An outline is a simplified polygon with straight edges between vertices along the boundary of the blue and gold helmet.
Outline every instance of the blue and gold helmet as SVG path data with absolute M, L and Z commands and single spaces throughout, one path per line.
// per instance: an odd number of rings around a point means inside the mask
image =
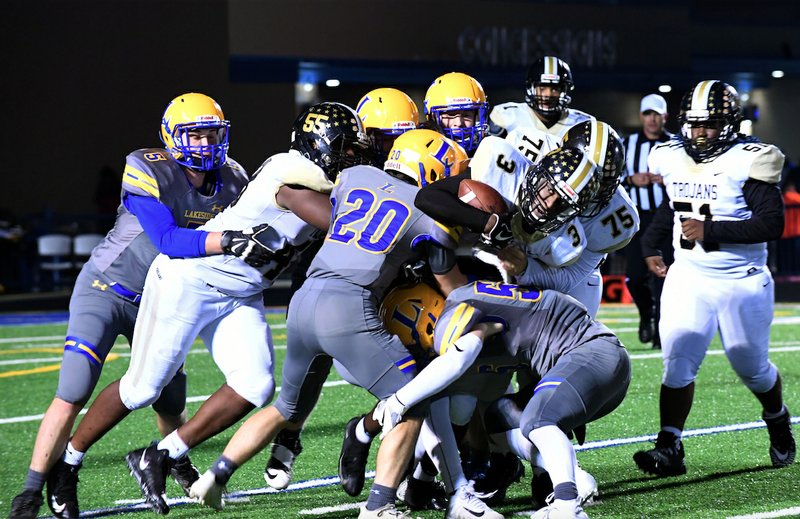
M 389 157 L 384 166 L 384 170 L 396 172 L 409 181 L 421 187 L 441 179 L 459 174 L 464 171 L 463 162 L 466 156 L 463 150 L 459 150 L 460 146 L 440 133 L 429 129 L 415 129 L 407 132 L 398 137 L 389 153 Z
M 429 122 L 435 129 L 461 145 L 469 153 L 473 152 L 487 133 L 489 125 L 488 120 L 489 107 L 484 89 L 479 82 L 469 75 L 458 72 L 450 72 L 435 79 L 427 90 L 424 102 L 424 110 Z M 449 127 L 443 122 L 443 118 L 458 112 L 475 111 L 474 126 Z
M 385 161 L 395 139 L 405 132 L 416 128 L 419 124 L 419 114 L 417 106 L 407 94 L 395 88 L 378 88 L 369 92 L 358 101 L 356 111 L 363 123 L 367 133 L 373 140 L 380 156 L 381 161 Z
M 380 307 L 379 315 L 389 333 L 397 336 L 406 347 L 416 346 L 427 352 L 431 352 L 434 345 L 434 328 L 445 303 L 444 297 L 437 291 L 426 283 L 421 282 L 415 285 L 394 288 L 384 298 Z
M 161 123 L 160 138 L 174 159 L 180 164 L 197 170 L 206 171 L 218 168 L 226 162 L 229 145 L 228 141 L 230 124 L 225 118 L 221 108 L 212 98 L 200 93 L 188 93 L 177 97 L 170 102 L 163 115 Z M 190 141 L 190 133 L 200 131 L 207 132 L 208 144 L 202 145 L 192 145 Z

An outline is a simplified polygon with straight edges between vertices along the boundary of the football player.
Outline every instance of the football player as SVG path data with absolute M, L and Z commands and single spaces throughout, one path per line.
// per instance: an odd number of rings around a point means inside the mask
M 662 175 L 669 199 L 662 203 L 642 241 L 647 267 L 659 277 L 666 276 L 662 297 L 662 315 L 659 328 L 662 341 L 664 366 L 660 394 L 660 426 L 655 448 L 634 453 L 634 461 L 641 470 L 663 477 L 687 473 L 681 436 L 693 401 L 696 377 L 711 340 L 719 329 L 722 345 L 732 368 L 761 404 L 770 439 L 769 453 L 773 467 L 784 467 L 794 463 L 796 452 L 789 412 L 783 401 L 781 375 L 768 356 L 770 329 L 774 305 L 774 285 L 767 261 L 767 242 L 781 237 L 784 221 L 779 183 L 784 157 L 777 147 L 737 133 L 742 116 L 738 93 L 732 86 L 720 81 L 708 80 L 699 82 L 683 96 L 680 112 L 681 134 L 655 148 L 648 158 L 649 171 Z M 672 233 L 675 262 L 667 269 L 657 247 L 662 235 Z
M 377 162 L 380 166 L 385 162 L 396 138 L 400 135 L 409 130 L 417 128 L 419 124 L 419 114 L 416 104 L 406 93 L 394 88 L 379 88 L 370 91 L 360 99 L 356 107 L 356 111 L 363 122 L 368 134 L 374 141 L 379 154 Z
M 457 142 L 471 155 L 477 148 L 481 141 L 488 132 L 488 118 L 489 106 L 486 95 L 482 86 L 476 79 L 466 74 L 458 72 L 450 72 L 435 79 L 427 90 L 424 101 L 424 109 L 429 127 L 438 131 Z
M 581 507 L 575 476 L 575 451 L 566 433 L 614 411 L 624 399 L 630 380 L 630 361 L 626 350 L 610 330 L 590 317 L 584 307 L 571 298 L 553 290 L 541 291 L 504 283 L 478 281 L 451 291 L 434 330 L 434 349 L 439 355 L 410 382 L 379 405 L 376 413 L 385 434 L 417 403 L 445 391 L 462 377 L 470 377 L 482 372 L 501 374 L 500 366 L 514 368 L 521 363 L 536 373 L 539 382 L 518 418 L 521 432 L 520 440 L 534 445 L 554 484 L 552 503 L 535 514 L 534 518 L 559 517 L 587 518 Z M 502 391 L 503 383 L 496 387 Z
M 165 147 L 136 150 L 127 156 L 122 183 L 122 202 L 113 228 L 95 249 L 79 274 L 72 293 L 66 341 L 56 394 L 41 423 L 23 490 L 12 502 L 11 517 L 19 518 L 36 517 L 42 502 L 41 494 L 47 478 L 48 504 L 56 517 L 78 518 L 79 508 L 75 486 L 84 453 L 67 442 L 76 418 L 95 388 L 106 358 L 119 335 L 125 336 L 130 343 L 148 268 L 159 252 L 177 257 L 194 257 L 237 252 L 224 247 L 223 230 L 195 230 L 234 200 L 248 181 L 247 174 L 237 162 L 228 156 L 230 124 L 215 100 L 201 93 L 188 93 L 171 100 L 161 119 L 160 135 Z M 185 374 L 179 369 L 158 400 L 153 403 L 160 433 L 166 436 L 185 421 Z M 183 456 L 173 467 L 172 475 L 187 490 L 198 475 L 188 458 Z
M 136 323 L 130 368 L 125 375 L 105 388 L 92 405 L 71 440 L 76 449 L 84 452 L 132 411 L 151 404 L 180 367 L 195 338 L 200 335 L 227 380 L 198 410 L 191 419 L 156 444 L 129 452 L 126 458 L 148 504 L 159 514 L 170 511 L 165 499 L 165 476 L 180 458 L 191 448 L 233 424 L 255 407 L 268 403 L 274 392 L 272 340 L 264 315 L 263 291 L 291 262 L 299 249 L 317 236 L 317 228 L 326 230 L 331 209 L 327 196 L 340 169 L 372 159 L 372 144 L 353 109 L 337 103 L 323 103 L 309 107 L 293 124 L 290 151 L 267 158 L 240 196 L 230 206 L 201 227 L 209 232 L 234 226 L 247 228 L 260 223 L 252 232 L 233 237 L 230 246 L 235 249 L 263 248 L 268 252 L 251 264 L 229 257 L 185 259 L 159 255 L 149 271 L 142 300 L 141 318 Z
M 415 129 L 419 122 L 418 110 L 413 100 L 402 91 L 392 88 L 378 88 L 367 93 L 357 104 L 356 110 L 363 123 L 367 133 L 374 141 L 378 156 L 375 164 L 382 166 L 386 160 L 396 138 L 411 129 Z M 302 445 L 300 437 L 303 424 L 292 424 L 281 430 L 273 440 L 270 457 L 264 469 L 264 478 L 268 485 L 276 489 L 285 489 L 290 483 L 294 464 L 297 457 L 302 451 Z M 321 240 L 304 250 L 292 274 L 292 295 L 301 286 L 305 279 L 305 273 L 321 245 Z M 352 495 L 358 495 L 363 487 L 363 480 L 356 490 L 347 490 Z M 375 430 L 375 434 L 380 431 L 377 423 L 372 423 L 370 428 Z M 345 489 L 354 489 L 342 478 Z
M 458 157 L 452 141 L 431 130 L 416 129 L 405 133 L 397 139 L 383 170 L 364 167 L 351 168 L 342 172 L 331 196 L 334 206 L 330 228 L 323 245 L 310 267 L 307 280 L 290 303 L 287 321 L 287 352 L 283 373 L 282 390 L 275 404 L 254 415 L 241 426 L 220 457 L 192 488 L 191 494 L 211 507 L 220 508 L 223 488 L 237 468 L 257 453 L 288 423 L 303 421 L 311 411 L 334 359 L 344 366 L 351 379 L 380 399 L 387 397 L 412 379 L 416 371 L 416 361 L 396 336 L 391 335 L 383 328 L 376 303 L 407 262 L 426 257 L 442 291 L 446 294 L 466 281 L 455 266 L 453 248 L 457 235 L 414 208 L 413 199 L 419 187 L 449 176 Z M 396 489 L 410 457 L 427 409 L 422 405 L 409 411 L 408 418 L 383 439 L 378 453 L 377 472 L 366 503 L 358 515 L 362 518 L 402 516 L 395 506 Z M 453 500 L 471 508 L 482 516 L 491 511 L 468 492 L 460 492 Z M 353 321 L 352 315 L 363 315 L 364 319 Z
M 555 56 L 544 56 L 529 67 L 526 82 L 525 103 L 508 102 L 495 106 L 489 116 L 491 134 L 507 138 L 513 131 L 530 127 L 560 139 L 568 129 L 578 123 L 591 118 L 588 114 L 578 110 L 569 108 L 572 99 L 571 94 L 574 89 L 573 75 L 569 66 L 566 62 Z M 516 143 L 524 143 L 524 131 L 510 140 Z M 534 147 L 535 141 L 525 143 L 527 148 Z

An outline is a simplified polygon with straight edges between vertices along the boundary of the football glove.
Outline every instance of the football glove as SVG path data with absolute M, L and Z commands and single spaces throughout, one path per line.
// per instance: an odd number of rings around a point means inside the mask
M 482 233 L 479 240 L 481 244 L 487 247 L 497 249 L 502 249 L 509 245 L 513 239 L 513 234 L 511 224 L 513 213 L 509 212 L 501 215 L 493 213 L 496 218 L 495 222 L 492 228 L 487 232 Z
M 402 420 L 403 415 L 406 411 L 405 405 L 400 402 L 396 395 L 392 394 L 388 399 L 380 401 L 373 412 L 373 418 L 381 424 L 382 428 L 380 439 L 383 440 L 388 433 Z
M 272 259 L 274 252 L 266 244 L 266 240 L 267 234 L 271 229 L 268 224 L 262 224 L 255 227 L 244 229 L 240 231 L 223 231 L 221 239 L 221 247 L 224 253 L 238 257 L 251 266 L 257 268 L 261 267 Z

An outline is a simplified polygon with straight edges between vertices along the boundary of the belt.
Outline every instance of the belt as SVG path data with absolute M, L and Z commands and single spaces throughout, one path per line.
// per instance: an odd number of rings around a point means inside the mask
M 115 292 L 121 296 L 125 299 L 133 303 L 137 304 L 140 302 L 142 295 L 138 293 L 134 292 L 115 282 L 111 282 L 109 286 Z

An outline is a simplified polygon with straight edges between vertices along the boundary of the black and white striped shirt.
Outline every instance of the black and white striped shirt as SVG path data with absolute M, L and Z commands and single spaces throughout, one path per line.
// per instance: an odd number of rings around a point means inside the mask
M 625 148 L 626 164 L 626 172 L 629 177 L 635 173 L 648 171 L 648 156 L 652 148 L 661 142 L 665 142 L 671 138 L 671 134 L 665 131 L 658 139 L 652 140 L 647 138 L 641 130 L 637 133 L 630 135 L 624 139 L 623 144 Z M 638 187 L 625 182 L 630 197 L 640 211 L 654 211 L 661 203 L 664 198 L 665 189 L 662 185 L 654 184 L 643 187 Z

